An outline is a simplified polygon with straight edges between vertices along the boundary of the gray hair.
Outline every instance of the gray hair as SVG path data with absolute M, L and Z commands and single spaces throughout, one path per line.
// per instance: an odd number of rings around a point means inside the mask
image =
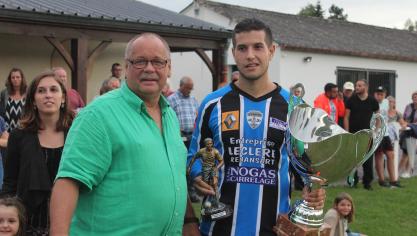
M 66 70 L 62 67 L 54 67 L 51 69 L 53 73 L 55 73 L 57 72 L 55 71 L 62 70 L 66 72 Z
M 183 76 L 180 81 L 180 86 L 181 86 L 190 81 L 192 81 L 192 79 L 191 78 L 187 76 Z
M 126 47 L 125 52 L 125 59 L 129 59 L 133 49 L 133 45 L 136 40 L 142 37 L 152 37 L 157 38 L 162 42 L 166 49 L 168 59 L 170 59 L 170 48 L 167 42 L 167 41 L 157 34 L 146 32 L 148 33 L 143 33 L 136 36 L 129 41 Z

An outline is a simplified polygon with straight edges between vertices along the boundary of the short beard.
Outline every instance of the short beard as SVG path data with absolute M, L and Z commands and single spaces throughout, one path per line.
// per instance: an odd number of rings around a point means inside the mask
M 256 77 L 249 77 L 247 76 L 243 73 L 239 71 L 242 78 L 243 78 L 250 81 L 254 81 L 258 80 L 264 76 L 267 72 L 267 70 L 265 70 L 264 73 L 263 73 L 260 75 Z

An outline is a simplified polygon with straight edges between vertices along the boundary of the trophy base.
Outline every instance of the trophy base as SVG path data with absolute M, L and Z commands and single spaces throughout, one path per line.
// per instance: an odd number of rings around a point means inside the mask
M 220 202 L 219 201 L 218 206 L 214 207 L 206 208 L 203 207 L 201 211 L 201 216 L 206 220 L 214 221 L 222 219 L 228 217 L 232 215 L 233 211 L 230 206 L 227 205 Z
M 321 229 L 319 228 L 309 228 L 304 225 L 295 224 L 289 220 L 287 215 L 279 215 L 278 217 L 277 224 L 274 228 L 274 231 L 277 235 L 282 236 L 329 236 L 330 234 L 330 228 Z
M 308 226 L 312 228 L 319 228 L 323 225 L 324 221 L 323 209 L 317 210 L 308 206 L 307 202 L 303 200 L 300 204 L 297 204 L 294 208 L 294 210 L 290 217 L 290 220 L 295 223 Z

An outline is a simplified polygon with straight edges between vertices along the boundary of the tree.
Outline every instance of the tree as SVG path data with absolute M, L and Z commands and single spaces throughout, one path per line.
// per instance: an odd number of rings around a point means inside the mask
M 348 14 L 343 14 L 344 9 L 337 6 L 333 4 L 332 4 L 330 8 L 329 7 L 329 11 L 330 17 L 329 15 L 328 19 L 333 19 L 347 21 Z
M 413 22 L 411 19 L 407 19 L 404 25 L 404 29 L 411 31 L 417 31 L 417 21 Z
M 325 11 L 322 6 L 319 0 L 315 5 L 311 4 L 311 3 L 301 9 L 298 15 L 305 16 L 318 17 L 324 19 L 324 15 Z M 342 14 L 344 13 L 344 9 L 333 4 L 330 6 L 329 11 L 330 17 L 329 15 L 328 19 L 334 19 L 346 21 L 347 21 L 348 14 Z
M 320 1 L 317 1 L 316 5 L 311 4 L 311 3 L 306 6 L 302 8 L 298 14 L 299 15 L 304 16 L 308 16 L 315 17 L 324 18 L 324 11 L 321 5 Z

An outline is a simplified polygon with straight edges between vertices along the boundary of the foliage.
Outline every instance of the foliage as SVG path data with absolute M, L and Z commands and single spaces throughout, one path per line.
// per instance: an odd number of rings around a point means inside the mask
M 316 17 L 324 19 L 325 17 L 325 11 L 322 6 L 319 0 L 315 5 L 311 4 L 311 3 L 301 9 L 298 15 L 305 16 Z M 333 4 L 332 4 L 328 11 L 329 11 L 329 15 L 328 19 L 333 19 L 347 21 L 348 14 L 344 14 L 344 9 Z
M 330 19 L 342 20 L 346 21 L 348 16 L 347 14 L 343 14 L 344 9 L 337 6 L 333 4 L 332 4 L 330 8 L 329 7 L 329 12 L 330 16 L 327 18 Z
M 404 25 L 404 29 L 411 31 L 417 31 L 417 21 L 413 22 L 411 19 L 407 19 Z
M 319 0 L 316 4 L 316 5 L 311 4 L 311 3 L 306 6 L 302 8 L 298 14 L 298 15 L 305 16 L 310 16 L 315 17 L 324 18 L 324 11 L 322 8 L 320 1 Z

